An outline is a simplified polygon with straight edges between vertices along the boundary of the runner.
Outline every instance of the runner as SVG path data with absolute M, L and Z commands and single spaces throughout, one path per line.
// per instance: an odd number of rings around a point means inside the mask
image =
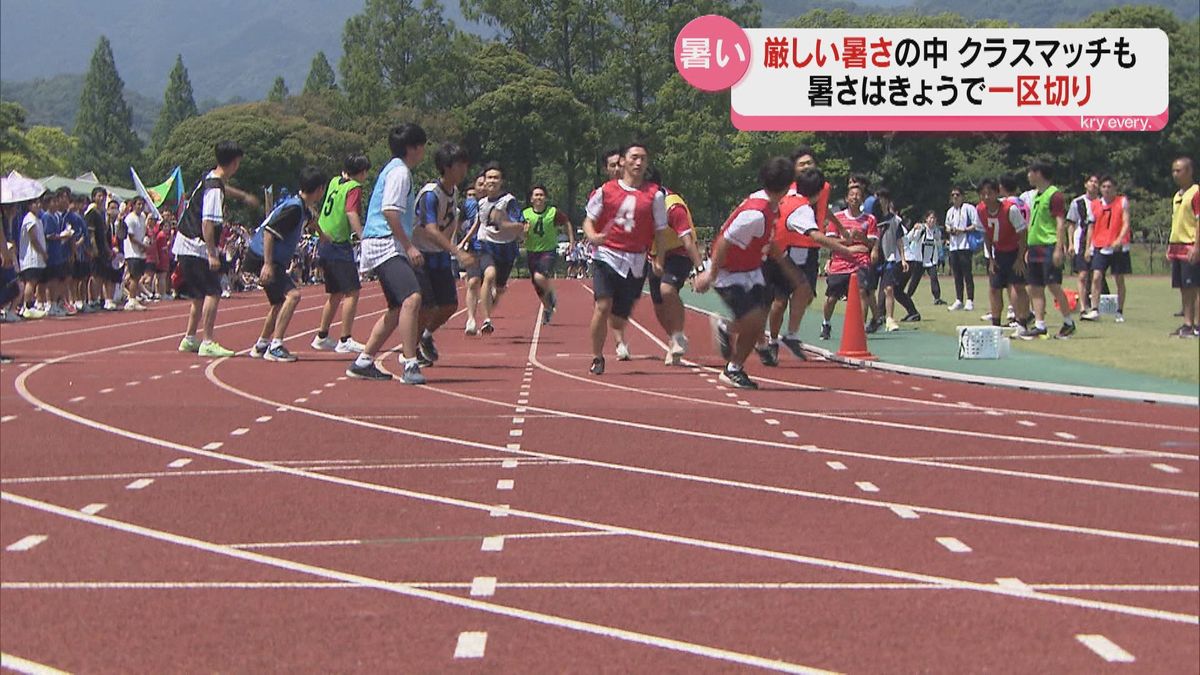
M 849 253 L 835 252 L 831 258 L 828 267 L 827 285 L 820 339 L 827 340 L 831 338 L 831 319 L 838 300 L 847 298 L 850 274 L 857 274 L 864 322 L 869 311 L 878 316 L 873 297 L 874 281 L 871 267 L 872 253 L 879 239 L 874 217 L 861 211 L 864 190 L 856 184 L 847 192 L 847 208 L 835 214 L 839 222 Z M 826 231 L 826 236 L 843 238 L 838 232 L 831 228 Z M 877 322 L 872 320 L 871 325 L 876 327 Z
M 1025 319 L 1028 315 L 1028 297 L 1025 287 L 1024 269 L 1026 222 L 1017 199 L 1008 196 L 1015 188 L 1015 182 L 1010 178 L 1004 178 L 1012 184 L 1006 187 L 1004 200 L 999 199 L 1000 190 L 995 179 L 985 179 L 979 184 L 980 202 L 976 207 L 979 219 L 985 230 L 984 246 L 989 265 L 990 311 L 992 326 L 1001 326 L 1004 315 L 1003 290 L 1007 288 L 1017 316 Z
M 650 182 L 660 185 L 667 211 L 668 227 L 658 231 L 651 249 L 651 267 L 648 278 L 650 295 L 657 320 L 668 336 L 668 345 L 664 363 L 668 365 L 679 365 L 688 347 L 688 340 L 684 332 L 685 312 L 679 292 L 695 269 L 697 274 L 703 272 L 703 260 L 696 242 L 693 222 L 690 210 L 681 196 L 662 186 L 662 180 L 656 169 L 652 169 L 647 177 Z
M 574 247 L 575 239 L 573 226 L 566 213 L 548 204 L 548 192 L 544 185 L 535 185 L 529 192 L 530 206 L 524 210 L 523 215 L 528 227 L 525 243 L 527 261 L 533 287 L 543 306 L 542 315 L 543 325 L 550 322 L 557 304 L 553 281 L 557 258 L 558 239 L 560 228 L 565 230 L 570 247 Z
M 1072 258 L 1072 268 L 1078 279 L 1078 294 L 1081 311 L 1081 319 L 1085 318 L 1091 308 L 1091 275 L 1090 262 L 1085 254 L 1085 249 L 1090 236 L 1090 229 L 1094 221 L 1090 203 L 1099 198 L 1099 187 L 1100 179 L 1098 174 L 1089 174 L 1084 184 L 1085 193 L 1072 200 L 1066 217 L 1068 224 L 1070 248 L 1069 253 Z
M 441 178 L 423 186 L 417 196 L 415 208 L 416 227 L 413 239 L 424 258 L 424 265 L 415 269 L 420 284 L 423 306 L 420 315 L 421 336 L 418 347 L 418 360 L 422 367 L 433 365 L 440 357 L 432 336 L 457 311 L 457 280 L 453 274 L 452 255 L 466 268 L 476 263 L 472 254 L 457 247 L 451 239 L 458 228 L 458 185 L 463 181 L 469 168 L 469 155 L 465 149 L 452 143 L 443 143 L 435 153 L 435 165 Z
M 640 143 L 632 143 L 621 152 L 622 178 L 610 180 L 592 194 L 587 205 L 583 232 L 597 248 L 594 257 L 594 287 L 595 307 L 590 327 L 593 355 L 590 371 L 593 375 L 602 375 L 605 369 L 603 350 L 609 325 L 618 338 L 617 355 L 619 360 L 629 360 L 631 356 L 623 332 L 633 308 L 642 291 L 646 269 L 646 255 L 655 238 L 656 231 L 668 227 L 665 197 L 657 185 L 644 180 L 648 159 L 647 149 Z
M 377 275 L 387 303 L 387 311 L 376 323 L 364 349 L 346 371 L 347 375 L 356 378 L 380 381 L 391 380 L 392 376 L 379 370 L 374 360 L 388 338 L 399 328 L 403 357 L 402 381 L 406 384 L 424 384 L 425 380 L 416 357 L 419 315 L 422 299 L 414 267 L 424 264 L 422 255 L 410 239 L 414 226 L 415 197 L 413 192 L 410 168 L 419 164 L 424 158 L 427 136 L 419 125 L 408 123 L 391 129 L 388 141 L 393 158 L 380 172 L 370 200 L 361 247 L 360 270 Z
M 318 219 L 318 226 L 321 234 L 318 251 L 327 297 L 323 308 L 317 335 L 313 339 L 311 347 L 316 350 L 331 350 L 343 354 L 362 353 L 364 346 L 353 339 L 352 334 L 361 285 L 357 266 L 355 262 L 353 238 L 363 237 L 362 212 L 362 185 L 371 166 L 369 159 L 363 155 L 351 155 L 345 160 L 342 173 L 331 180 L 325 192 L 325 200 Z M 340 305 L 341 313 L 341 336 L 336 342 L 328 336 L 334 315 Z
M 1130 240 L 1131 218 L 1130 202 L 1126 196 L 1117 194 L 1116 181 L 1110 176 L 1103 176 L 1100 180 L 1100 198 L 1090 202 L 1094 225 L 1089 231 L 1085 253 L 1092 275 L 1090 310 L 1079 318 L 1094 321 L 1099 319 L 1099 303 L 1106 272 L 1111 269 L 1118 290 L 1118 310 L 1114 318 L 1115 323 L 1124 323 L 1123 312 L 1126 294 L 1125 275 L 1131 273 L 1131 262 L 1127 248 Z
M 786 254 L 783 248 L 772 245 L 775 219 L 779 217 L 779 201 L 787 194 L 795 174 L 792 162 L 782 156 L 765 162 L 759 173 L 763 189 L 748 196 L 725 221 L 714 243 L 711 264 L 708 270 L 696 277 L 695 288 L 700 293 L 713 286 L 733 315 L 733 324 L 721 319 L 715 325 L 722 354 L 727 363 L 720 376 L 722 382 L 741 389 L 758 389 L 757 385 L 745 372 L 744 363 L 763 334 L 770 298 L 762 267 L 763 256 L 770 250 L 772 258 L 781 259 Z M 799 270 L 789 265 L 779 265 L 780 272 L 796 287 L 803 284 Z M 816 181 L 812 180 L 805 187 L 805 192 L 816 193 Z M 823 177 L 817 172 L 806 177 Z
M 1026 340 L 1049 337 L 1045 322 L 1046 300 L 1045 291 L 1047 286 L 1058 303 L 1064 321 L 1056 338 L 1066 339 L 1075 333 L 1076 328 L 1067 299 L 1061 288 L 1063 263 L 1066 248 L 1065 201 L 1063 194 L 1051 182 L 1052 167 L 1046 162 L 1036 161 L 1028 167 L 1027 176 L 1030 184 L 1034 186 L 1033 202 L 1027 234 L 1026 273 L 1029 297 L 1035 318 L 1035 327 L 1021 329 L 1016 336 Z
M 485 177 L 481 172 L 475 178 L 464 203 L 465 230 L 459 240 L 458 246 L 476 256 L 473 265 L 463 266 L 466 279 L 466 310 L 467 316 L 464 332 L 468 337 L 478 335 L 478 325 L 477 320 L 483 275 L 479 260 L 478 221 L 479 201 L 485 193 Z
M 1184 324 L 1170 335 L 1182 338 L 1200 338 L 1200 244 L 1197 240 L 1197 224 L 1200 219 L 1200 188 L 1195 179 L 1195 162 L 1191 157 L 1181 156 L 1172 163 L 1172 176 L 1179 189 L 1173 198 L 1173 216 L 1168 248 L 1168 254 L 1172 267 L 1172 286 L 1180 290 L 1183 312 Z
M 888 188 L 880 186 L 875 189 L 876 207 L 880 219 L 877 225 L 879 232 L 879 245 L 875 252 L 878 275 L 878 281 L 881 291 L 876 298 L 876 303 L 883 306 L 887 333 L 897 331 L 901 328 L 894 317 L 894 309 L 897 302 L 905 309 L 907 318 L 919 314 L 910 297 L 904 291 L 907 276 L 908 264 L 903 260 L 905 233 L 903 221 L 896 211 L 896 206 Z
M 497 162 L 491 162 L 484 168 L 485 184 L 485 196 L 479 204 L 477 236 L 480 243 L 479 263 L 484 275 L 481 288 L 483 321 L 479 328 L 482 334 L 491 334 L 495 330 L 491 320 L 493 311 L 505 292 L 508 280 L 520 250 L 520 244 L 518 240 L 528 228 L 515 196 L 503 190 L 504 175 L 502 166 Z
M 243 268 L 253 274 L 257 274 L 270 305 L 260 336 L 250 351 L 250 357 L 275 362 L 293 362 L 298 359 L 283 345 L 283 339 L 301 295 L 287 269 L 296 253 L 306 227 L 314 217 L 314 212 L 320 208 L 328 181 L 327 175 L 318 168 L 309 166 L 301 171 L 299 179 L 299 194 L 280 201 L 255 231 L 250 241 Z

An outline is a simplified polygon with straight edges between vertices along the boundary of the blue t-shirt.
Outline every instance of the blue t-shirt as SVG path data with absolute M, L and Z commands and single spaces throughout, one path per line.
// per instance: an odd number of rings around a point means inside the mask
M 80 261 L 84 261 L 88 259 L 91 240 L 91 234 L 82 215 L 74 212 L 67 212 L 65 215 L 65 222 L 75 231 L 74 240 L 76 244 L 76 260 Z
M 67 244 L 64 240 L 52 239 L 64 231 L 64 222 L 60 214 L 43 211 L 42 216 L 43 229 L 46 237 L 47 255 L 47 265 L 51 267 L 64 264 L 68 261 L 70 252 Z
M 249 249 L 260 257 L 264 257 L 263 236 L 264 231 L 270 231 L 275 241 L 272 252 L 273 262 L 287 266 L 297 252 L 304 233 L 304 227 L 312 215 L 299 198 L 292 196 L 279 203 L 255 231 L 250 240 Z
M 364 227 L 363 238 L 383 238 L 392 237 L 392 230 L 384 214 L 385 210 L 398 211 L 405 235 L 411 238 L 414 225 L 415 194 L 412 188 L 411 172 L 402 159 L 394 157 L 381 171 L 371 195 Z

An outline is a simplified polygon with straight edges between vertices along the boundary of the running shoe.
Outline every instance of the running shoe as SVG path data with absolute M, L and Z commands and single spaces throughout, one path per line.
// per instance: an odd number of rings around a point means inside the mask
M 364 345 L 349 337 L 342 340 L 339 340 L 334 348 L 335 353 L 343 354 L 354 353 L 361 353 L 365 351 L 365 345 Z
M 1170 337 L 1176 337 L 1185 338 L 1194 337 L 1195 333 L 1192 327 L 1187 324 L 1183 324 L 1177 329 L 1169 334 Z
M 420 345 L 418 345 L 416 359 L 418 365 L 422 368 L 432 367 L 435 363 L 430 359 L 429 359 Z
M 480 332 L 485 335 L 489 335 L 494 333 L 495 329 L 490 319 L 489 320 L 485 320 L 480 328 Z
M 819 336 L 819 339 L 824 340 L 831 340 L 831 324 L 826 323 L 822 325 Z
M 293 362 L 297 361 L 297 357 L 291 353 L 282 345 L 268 349 L 263 356 L 264 360 L 274 362 Z
M 200 342 L 192 338 L 184 337 L 179 344 L 178 349 L 179 352 L 190 353 L 198 353 L 200 349 Z
M 218 358 L 231 357 L 235 355 L 233 351 L 228 349 L 213 341 L 206 341 L 201 344 L 198 352 L 201 357 Z
M 1123 323 L 1125 322 L 1125 318 L 1124 318 L 1122 313 L 1118 311 L 1115 315 L 1114 320 L 1115 323 Z
M 758 389 L 758 385 L 752 380 L 748 376 L 743 369 L 732 370 L 727 365 L 720 375 L 719 380 L 735 388 L 742 389 Z
M 432 334 L 423 334 L 420 339 L 419 344 L 419 349 L 423 351 L 427 358 L 432 364 L 439 360 L 439 353 L 434 342 Z
M 886 332 L 895 332 L 901 330 L 899 325 L 893 318 L 889 317 L 886 319 L 885 328 Z
M 426 384 L 426 379 L 421 372 L 421 367 L 419 362 L 411 362 L 403 366 L 402 383 L 412 385 L 421 385 Z M 403 359 L 400 361 L 403 363 Z
M 544 326 L 550 323 L 557 307 L 557 299 L 555 293 L 551 293 L 547 300 L 547 305 L 542 312 L 542 322 Z
M 44 310 L 42 310 L 35 307 L 33 308 L 26 308 L 22 313 L 23 318 L 27 320 L 34 320 L 46 318 L 47 314 Z
M 261 345 L 256 342 L 251 348 L 248 355 L 252 358 L 263 358 L 269 350 L 269 344 L 265 345 Z
M 1094 321 L 1098 320 L 1100 315 L 1098 311 L 1094 309 L 1088 309 L 1080 314 L 1080 319 L 1086 321 Z
M 14 359 L 8 356 L 0 354 L 0 364 L 9 364 L 13 363 Z
M 764 366 L 771 367 L 777 366 L 779 362 L 778 356 L 779 352 L 779 346 L 778 342 L 771 342 L 762 346 L 756 345 L 755 350 Z
M 968 299 L 965 303 L 964 310 L 969 312 L 974 310 L 974 305 L 973 300 Z
M 1035 326 L 1031 327 L 1022 328 L 1016 335 L 1017 338 L 1025 340 L 1044 339 L 1048 338 L 1048 332 L 1046 328 L 1039 328 Z
M 1055 337 L 1057 339 L 1066 339 L 1072 336 L 1076 331 L 1076 326 L 1074 322 L 1069 323 L 1064 323 Z
M 466 323 L 464 333 L 468 336 L 474 336 L 478 334 L 476 322 L 472 319 L 468 319 Z
M 780 342 L 789 349 L 793 356 L 802 361 L 806 361 L 807 357 L 803 350 L 803 342 L 797 337 L 790 334 L 786 334 L 780 337 Z
M 346 375 L 352 378 L 379 381 L 389 381 L 393 379 L 392 375 L 379 370 L 375 363 L 372 362 L 366 366 L 359 366 L 353 363 L 346 369 Z
M 633 358 L 631 352 L 627 344 L 623 342 L 618 342 L 615 351 L 618 361 L 629 361 Z
M 322 338 L 318 336 L 315 336 L 311 343 L 311 348 L 320 351 L 327 351 L 336 349 L 339 343 L 329 336 Z
M 602 375 L 605 371 L 605 361 L 603 356 L 597 356 L 593 358 L 589 371 L 593 375 Z
M 901 319 L 901 322 L 918 322 L 922 321 L 922 317 L 920 313 L 913 313 L 907 315 Z
M 884 324 L 884 320 L 877 317 L 871 320 L 865 327 L 865 332 L 869 334 L 873 334 L 877 332 Z
M 934 304 L 936 306 L 943 306 L 947 305 L 946 301 L 943 300 L 939 298 L 936 298 Z
M 993 321 L 994 316 L 992 312 L 988 312 L 980 317 L 981 322 L 989 323 Z
M 962 310 L 964 306 L 962 302 L 957 300 L 947 308 L 947 311 L 958 311 Z

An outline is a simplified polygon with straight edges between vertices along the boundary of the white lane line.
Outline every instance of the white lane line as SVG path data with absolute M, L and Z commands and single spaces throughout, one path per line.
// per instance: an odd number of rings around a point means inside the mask
M 948 397 L 944 394 L 940 393 L 933 393 L 932 396 L 937 399 L 945 399 Z
M 781 433 L 785 437 L 794 439 L 799 437 L 799 434 L 797 432 L 786 430 Z
M 294 403 L 305 403 L 309 400 L 305 397 L 302 397 L 294 399 Z
M 502 479 L 497 481 L 496 488 L 497 490 L 506 491 L 510 491 L 514 489 L 515 481 L 511 479 Z
M 463 632 L 459 634 L 454 654 L 454 658 L 458 659 L 467 658 L 483 658 L 486 648 L 487 632 Z
M 230 435 L 235 436 L 241 436 L 246 434 L 249 432 L 249 428 L 237 428 L 230 432 Z
M 724 394 L 729 398 L 737 398 L 739 394 L 732 392 Z
M 0 423 L 6 423 L 14 420 L 18 417 L 15 415 L 6 415 L 0 418 Z
M 171 373 L 173 375 L 178 375 L 182 373 L 182 370 L 176 369 L 177 370 L 172 370 Z
M 523 424 L 524 424 L 526 418 L 522 417 L 515 417 L 513 418 L 512 419 L 512 423 L 516 425 Z
M 78 396 L 69 400 L 70 403 L 77 403 L 82 401 L 86 399 L 86 396 Z
M 86 514 L 93 515 L 100 512 L 108 506 L 102 503 L 93 503 L 87 505 L 80 509 L 81 512 Z
M 501 468 L 506 469 L 518 468 L 518 460 L 514 459 L 502 460 Z
M 337 381 L 347 381 L 349 377 L 345 376 L 339 376 L 337 379 Z
M 765 411 L 761 409 L 757 408 L 752 408 L 750 412 L 753 414 L 757 415 L 761 415 L 765 413 Z
M 149 379 L 153 381 L 161 380 L 164 376 L 160 374 L 154 374 L 156 375 L 152 375 Z
M 153 483 L 154 479 L 144 479 L 135 480 L 124 487 L 129 490 L 141 490 Z
M 216 450 L 223 446 L 223 442 L 215 441 L 207 444 L 203 446 L 203 450 Z
M 1018 578 L 997 578 L 996 582 L 999 586 L 1023 592 L 1030 593 L 1035 590 Z
M 502 551 L 504 546 L 504 536 L 493 536 L 482 539 L 481 551 L 488 552 L 495 552 Z
M 470 595 L 474 597 L 489 597 L 494 595 L 496 589 L 497 581 L 496 577 L 475 577 L 472 582 L 470 590 Z
M 913 391 L 918 392 L 923 391 L 923 388 L 918 386 L 912 386 L 909 388 Z
M 516 451 L 521 451 L 521 444 L 517 443 L 510 443 L 506 445 L 506 449 Z
M 1157 463 L 1150 465 L 1155 469 L 1168 473 L 1175 474 L 1181 473 L 1181 469 L 1167 464 L 1161 463 Z
M 937 537 L 936 542 L 948 550 L 955 553 L 963 553 L 972 552 L 971 548 L 956 538 L 950 537 Z
M 1036 427 L 1038 423 L 1028 420 L 1017 420 L 1017 424 L 1026 427 Z
M 142 382 L 134 380 L 136 381 L 130 381 L 126 383 L 126 387 L 127 386 L 131 387 L 140 385 L 140 383 Z
M 326 388 L 331 388 L 337 385 L 335 384 L 337 383 L 332 382 L 322 385 Z
M 277 412 L 287 412 L 289 408 L 282 406 L 278 406 L 276 409 Z
M 62 671 L 49 666 L 31 661 L 5 653 L 0 653 L 0 667 L 9 670 L 27 675 L 70 675 L 66 671 Z
M 188 367 L 191 369 L 199 369 L 201 366 L 201 364 L 192 364 L 192 365 Z
M 517 401 L 518 405 L 526 405 L 530 402 L 528 398 L 521 398 Z
M 514 429 L 509 431 L 509 437 L 519 437 L 523 436 L 523 430 L 518 429 Z
M 735 403 L 740 406 L 748 407 L 751 404 L 748 402 L 743 400 L 739 400 Z
M 861 482 L 856 482 L 856 486 L 862 491 L 867 492 L 878 492 L 880 491 L 878 487 L 872 483 L 867 481 L 859 481 Z
M 319 395 L 324 391 L 321 389 L 315 389 L 310 391 L 310 395 Z
M 846 470 L 847 466 L 844 463 L 835 461 L 828 461 L 826 463 L 829 468 L 836 471 L 841 471 Z
M 889 509 L 902 519 L 918 519 L 919 515 L 913 510 L 909 508 L 901 506 L 893 506 Z
M 527 412 L 527 408 L 523 407 L 516 407 L 514 410 L 515 413 L 522 414 Z
M 6 551 L 15 552 L 22 552 L 27 551 L 39 545 L 48 539 L 48 535 L 28 535 L 13 543 L 5 548 Z
M 1078 438 L 1076 435 L 1066 432 L 1055 432 L 1054 435 L 1059 438 L 1066 440 L 1075 440 Z
M 1135 657 L 1103 635 L 1095 634 L 1080 634 L 1075 636 L 1078 641 L 1107 662 L 1114 663 L 1130 663 L 1135 662 Z
M 104 394 L 108 394 L 113 392 L 115 390 L 112 388 L 106 388 L 100 390 L 99 393 Z
M 264 415 L 257 418 L 255 420 L 256 423 L 265 423 L 270 421 L 273 417 L 268 415 Z
M 507 504 L 503 504 L 492 507 L 489 513 L 490 517 L 508 517 L 511 506 Z
M 780 425 L 780 421 L 776 419 L 773 419 L 769 418 L 764 420 L 764 421 L 767 425 L 776 426 Z
M 182 468 L 191 463 L 193 460 L 189 458 L 182 458 L 174 460 L 167 465 L 170 468 Z

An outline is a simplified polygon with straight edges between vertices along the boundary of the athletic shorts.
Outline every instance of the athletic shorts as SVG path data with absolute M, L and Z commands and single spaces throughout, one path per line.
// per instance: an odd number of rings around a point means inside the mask
M 189 255 L 180 255 L 178 259 L 178 268 L 183 279 L 183 289 L 194 298 L 199 298 L 211 296 L 220 296 L 222 292 L 219 273 L 210 269 L 207 259 Z
M 112 268 L 111 259 L 103 258 L 98 258 L 92 261 L 92 270 L 94 276 L 103 281 L 111 283 L 119 283 L 122 278 L 122 270 Z
M 878 266 L 877 274 L 878 276 L 878 283 L 884 288 L 895 288 L 900 286 L 902 279 L 902 262 L 884 262 Z
M 0 305 L 6 305 L 20 295 L 21 289 L 17 282 L 18 276 L 14 268 L 0 268 Z
M 826 297 L 841 299 L 846 299 L 849 290 L 850 274 L 829 274 L 826 280 L 827 284 Z M 874 290 L 873 275 L 870 266 L 859 268 L 856 272 L 858 277 L 860 292 Z
M 86 280 L 92 275 L 92 266 L 90 262 L 86 260 L 78 260 L 73 264 L 72 275 L 75 280 Z
M 320 264 L 323 273 L 325 290 L 327 294 L 351 294 L 361 289 L 361 284 L 358 267 L 352 260 L 343 260 L 335 259 L 331 260 L 321 259 Z
M 73 268 L 72 264 L 68 262 L 64 262 L 46 267 L 45 280 L 64 281 L 70 277 Z
M 596 299 L 612 298 L 612 315 L 622 318 L 629 319 L 636 301 L 640 298 L 645 281 L 645 277 L 624 277 L 605 262 L 595 260 L 593 277 L 594 295 Z
M 1061 285 L 1063 277 L 1063 270 L 1061 265 L 1056 266 L 1053 262 L 1053 255 L 1056 245 L 1042 245 L 1038 246 L 1030 246 L 1027 251 L 1026 279 L 1029 286 L 1038 287 L 1046 287 L 1052 285 Z
M 795 290 L 794 286 L 782 270 L 782 265 L 789 265 L 796 266 L 788 259 L 778 261 L 772 258 L 768 258 L 763 262 L 762 270 L 766 283 L 766 287 L 774 299 L 787 300 Z
M 146 260 L 142 258 L 131 258 L 126 258 L 126 264 L 127 270 L 131 278 L 135 280 L 140 279 L 145 273 L 147 266 Z
M 409 296 L 420 293 L 420 284 L 414 271 L 408 259 L 402 256 L 396 255 L 379 264 L 373 271 L 377 276 L 389 309 L 398 309 Z
M 655 276 L 652 270 L 648 273 L 649 293 L 653 304 L 660 306 L 663 302 L 661 284 L 666 283 L 678 290 L 684 286 L 693 269 L 691 261 L 688 257 L 668 254 L 664 261 L 664 273 L 662 277 Z
M 542 252 L 527 252 L 527 265 L 530 271 L 531 276 L 535 273 L 540 274 L 546 277 L 552 277 L 554 272 L 557 260 L 557 253 L 554 251 L 546 251 Z
M 46 267 L 35 267 L 33 268 L 27 268 L 20 270 L 19 275 L 20 279 L 27 283 L 45 283 L 49 278 Z
M 426 308 L 441 307 L 455 307 L 458 301 L 456 281 L 451 264 L 451 259 L 447 253 L 424 254 L 424 264 L 415 271 L 419 284 L 422 297 L 422 306 Z
M 1083 253 L 1077 253 L 1073 256 L 1072 263 L 1072 272 L 1075 274 L 1082 274 L 1090 272 L 1090 264 Z
M 289 292 L 297 287 L 284 265 L 277 263 L 271 263 L 273 270 L 273 275 L 270 283 L 261 285 L 271 306 L 281 305 Z M 252 252 L 247 252 L 243 262 L 243 271 L 259 276 L 261 281 L 261 273 L 265 264 L 262 258 Z
M 1130 251 L 1115 251 L 1113 255 L 1113 264 L 1112 273 L 1116 275 L 1128 275 L 1132 274 L 1132 264 Z
M 1003 289 L 1013 285 L 1025 285 L 1024 275 L 1020 274 L 1014 269 L 1019 251 L 996 251 L 995 260 L 996 272 L 989 275 L 991 289 Z
M 729 308 L 735 319 L 740 319 L 753 312 L 766 310 L 770 305 L 772 297 L 772 291 L 766 286 L 759 283 L 749 288 L 739 285 L 734 285 L 715 288 L 717 293 Z
M 478 257 L 480 268 L 484 270 L 491 268 L 495 269 L 496 287 L 505 288 L 514 265 L 519 253 L 519 244 L 515 242 L 500 244 L 489 242 L 480 242 L 481 249 Z
M 1187 289 L 1196 288 L 1200 288 L 1200 265 L 1195 265 L 1191 264 L 1185 259 L 1171 259 L 1171 268 L 1172 288 L 1183 288 Z

